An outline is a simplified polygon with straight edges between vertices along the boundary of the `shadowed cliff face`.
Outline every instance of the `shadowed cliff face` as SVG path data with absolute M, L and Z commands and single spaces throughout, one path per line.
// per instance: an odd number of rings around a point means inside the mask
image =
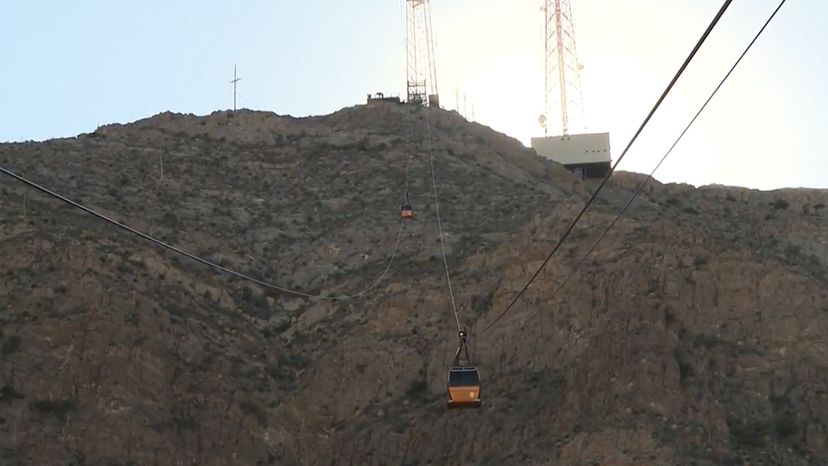
M 556 257 L 511 313 L 488 333 L 478 334 L 509 303 L 569 224 L 597 184 L 575 179 L 556 164 L 538 158 L 514 140 L 448 112 L 390 105 L 352 107 L 328 116 L 299 119 L 246 110 L 200 117 L 165 114 L 124 126 L 112 125 L 73 139 L 0 146 L 1 165 L 176 246 L 270 282 L 311 293 L 348 294 L 366 288 L 382 274 L 397 238 L 406 176 L 416 218 L 404 226 L 396 258 L 377 288 L 359 299 L 331 302 L 293 297 L 234 279 L 143 242 L 3 177 L 0 185 L 0 464 L 386 465 L 390 464 L 675 465 L 754 464 L 808 465 L 828 463 L 828 192 L 808 190 L 757 191 L 735 188 L 651 184 L 559 294 L 553 292 L 627 200 L 642 176 L 619 172 Z M 427 120 L 430 125 L 448 258 L 461 319 L 472 331 L 471 347 L 483 379 L 484 408 L 476 411 L 445 411 L 445 378 L 457 341 L 440 254 L 429 171 Z

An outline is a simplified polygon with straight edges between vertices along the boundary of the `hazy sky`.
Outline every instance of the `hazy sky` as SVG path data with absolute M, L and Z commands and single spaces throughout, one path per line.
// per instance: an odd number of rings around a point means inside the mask
M 167 110 L 200 114 L 232 107 L 232 65 L 240 67 L 239 106 L 298 116 L 327 113 L 364 101 L 367 92 L 402 93 L 404 89 L 403 0 L 250 0 L 243 2 L 210 0 L 142 1 L 110 0 L 0 0 L 0 141 L 40 140 L 92 131 L 99 124 L 134 121 Z M 789 0 L 738 70 L 657 175 L 660 180 L 698 184 L 719 183 L 767 189 L 786 186 L 828 187 L 828 28 L 828 0 Z M 583 81 L 588 131 L 610 131 L 613 156 L 617 156 L 719 7 L 721 0 L 572 0 Z M 444 107 L 453 108 L 455 87 L 468 96 L 468 112 L 474 103 L 476 120 L 528 143 L 530 137 L 542 133 L 536 119 L 543 109 L 541 0 L 432 0 L 439 86 Z M 778 0 L 737 0 L 647 130 L 620 168 L 648 173 L 776 5 Z

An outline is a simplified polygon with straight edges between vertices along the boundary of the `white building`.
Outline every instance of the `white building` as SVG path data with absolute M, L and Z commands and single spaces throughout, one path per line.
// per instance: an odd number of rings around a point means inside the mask
M 610 170 L 612 162 L 610 148 L 609 133 L 594 133 L 592 134 L 575 134 L 558 136 L 531 138 L 531 147 L 541 156 L 553 160 L 565 166 L 568 170 L 587 178 L 603 178 Z

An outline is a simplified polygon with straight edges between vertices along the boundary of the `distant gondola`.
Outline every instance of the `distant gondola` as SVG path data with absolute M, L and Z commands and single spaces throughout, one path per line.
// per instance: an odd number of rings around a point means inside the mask
M 402 219 L 412 219 L 414 214 L 413 209 L 409 200 L 409 193 L 410 192 L 406 191 L 405 201 L 401 208 L 400 215 Z

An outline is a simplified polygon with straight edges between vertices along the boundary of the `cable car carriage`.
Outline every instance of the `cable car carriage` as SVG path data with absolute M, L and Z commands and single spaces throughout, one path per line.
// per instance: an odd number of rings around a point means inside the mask
M 451 367 L 449 368 L 447 384 L 448 392 L 448 398 L 447 405 L 448 409 L 465 408 L 479 408 L 482 403 L 480 399 L 480 380 L 478 368 L 470 364 L 470 359 L 466 340 L 468 335 L 465 329 L 459 332 L 460 340 L 460 344 Z
M 406 192 L 405 200 L 401 208 L 401 212 L 400 214 L 402 219 L 412 219 L 414 214 L 413 209 L 409 201 L 409 194 L 410 193 Z

